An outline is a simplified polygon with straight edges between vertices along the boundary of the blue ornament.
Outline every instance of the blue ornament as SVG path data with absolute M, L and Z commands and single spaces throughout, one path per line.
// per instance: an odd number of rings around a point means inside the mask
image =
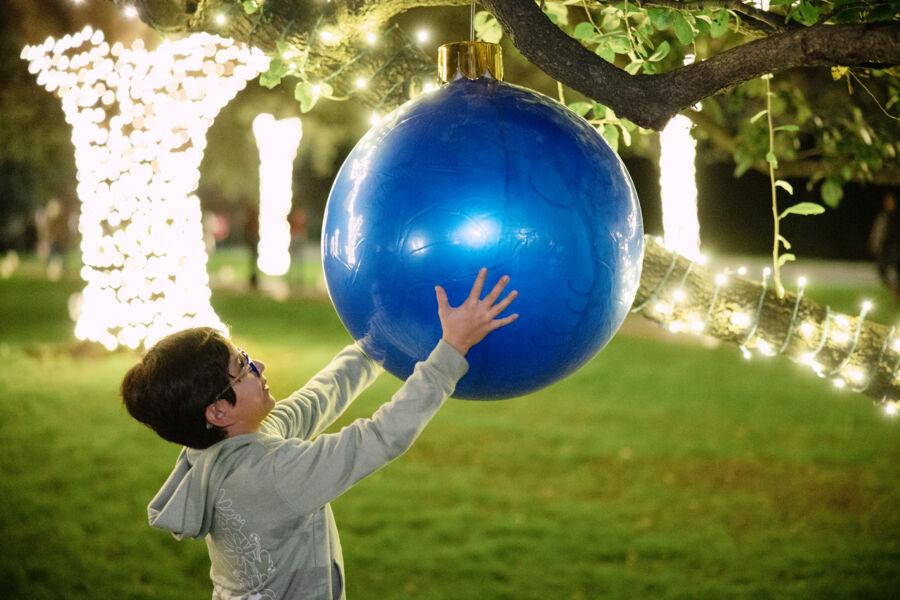
M 459 305 L 466 297 L 480 267 L 489 267 L 485 294 L 502 274 L 510 274 L 509 290 L 519 289 L 519 297 L 505 313 L 520 313 L 519 320 L 492 333 L 468 352 L 469 371 L 456 387 L 456 398 L 494 400 L 526 394 L 567 376 L 597 354 L 616 332 L 630 309 L 639 283 L 643 252 L 643 225 L 636 193 L 623 163 L 590 124 L 553 100 L 528 90 L 486 77 L 472 80 L 462 77 L 399 108 L 364 136 L 347 158 L 335 180 L 325 212 L 322 241 L 323 263 L 328 291 L 342 322 L 369 355 L 401 380 L 410 375 L 416 362 L 425 359 L 442 335 L 433 286 L 444 285 L 452 305 Z

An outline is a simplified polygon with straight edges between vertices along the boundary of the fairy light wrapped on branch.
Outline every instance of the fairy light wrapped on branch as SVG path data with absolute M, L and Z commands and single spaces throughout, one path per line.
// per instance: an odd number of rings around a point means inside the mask
M 804 297 L 805 278 L 799 278 L 797 293 L 786 292 L 781 298 L 770 282 L 770 271 L 766 269 L 760 282 L 750 281 L 727 271 L 715 274 L 705 267 L 665 248 L 657 238 L 647 235 L 641 281 L 632 311 L 637 312 L 676 333 L 682 332 L 709 336 L 737 344 L 745 357 L 783 355 L 795 362 L 808 366 L 820 377 L 830 379 L 836 387 L 850 390 L 872 397 L 891 415 L 897 412 L 900 393 L 897 370 L 900 365 L 900 334 L 898 330 L 864 319 L 873 306 L 864 300 L 858 315 L 839 314 Z

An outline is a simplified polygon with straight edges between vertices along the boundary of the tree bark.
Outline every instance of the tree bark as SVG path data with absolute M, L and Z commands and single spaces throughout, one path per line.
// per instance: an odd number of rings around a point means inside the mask
M 659 75 L 632 75 L 598 57 L 553 24 L 532 0 L 482 0 L 483 6 L 493 13 L 522 55 L 553 78 L 614 110 L 616 114 L 644 127 L 660 131 L 674 115 L 705 98 L 760 75 L 797 67 L 887 65 L 900 65 L 900 25 L 893 23 L 870 25 L 823 25 L 787 30 L 739 46 L 705 60 Z M 234 0 L 137 0 L 136 5 L 146 23 L 165 31 L 205 31 L 224 34 L 271 52 L 279 39 L 302 55 L 308 51 L 309 77 L 320 79 L 328 78 L 352 60 L 357 69 L 329 79 L 340 94 L 349 92 L 358 73 L 375 75 L 374 86 L 363 97 L 370 102 L 392 88 L 390 83 L 433 71 L 433 58 L 417 54 L 415 47 L 396 39 L 384 44 L 374 53 L 360 53 L 361 37 L 366 28 L 381 28 L 391 17 L 415 7 L 466 5 L 468 0 L 335 0 L 326 4 L 319 0 L 265 0 L 263 15 L 246 15 Z M 345 34 L 339 43 L 328 46 L 309 36 L 322 27 L 330 27 Z M 216 25 L 216 15 L 227 14 L 227 25 Z M 402 94 L 396 93 L 387 100 L 394 104 Z
M 786 292 L 781 299 L 771 285 L 746 280 L 730 275 L 724 285 L 717 284 L 717 276 L 704 267 L 663 247 L 655 238 L 646 235 L 642 277 L 632 310 L 674 331 L 707 335 L 742 347 L 747 354 L 781 355 L 812 368 L 820 377 L 828 378 L 849 390 L 864 394 L 879 402 L 895 402 L 900 396 L 900 386 L 895 378 L 900 361 L 900 331 L 855 316 L 841 315 L 798 294 Z

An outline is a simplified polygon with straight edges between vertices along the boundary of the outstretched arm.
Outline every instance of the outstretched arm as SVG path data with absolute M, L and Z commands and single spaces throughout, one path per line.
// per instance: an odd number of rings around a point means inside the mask
M 304 386 L 276 405 L 261 426 L 261 431 L 286 438 L 310 439 L 328 427 L 339 417 L 355 398 L 373 382 L 383 370 L 366 355 L 358 345 L 351 344 L 338 353 L 327 366 L 318 373 Z
M 515 292 L 496 302 L 509 279 L 504 277 L 484 299 L 479 299 L 487 271 L 482 269 L 467 300 L 459 307 L 450 307 L 442 288 L 435 289 L 444 336 L 429 357 L 416 365 L 413 373 L 389 402 L 380 407 L 371 419 L 360 419 L 335 434 L 320 435 L 313 440 L 286 444 L 278 450 L 274 472 L 276 488 L 284 500 L 300 514 L 309 513 L 337 497 L 362 478 L 404 453 L 412 444 L 431 418 L 452 393 L 458 380 L 465 374 L 468 366 L 462 355 L 492 331 L 513 321 L 517 315 L 499 319 L 495 318 L 515 299 Z

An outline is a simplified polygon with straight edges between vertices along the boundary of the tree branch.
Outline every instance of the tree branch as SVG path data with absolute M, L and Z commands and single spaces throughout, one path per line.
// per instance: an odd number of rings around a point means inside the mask
M 654 130 L 661 130 L 672 116 L 705 98 L 760 75 L 803 66 L 900 65 L 900 25 L 893 23 L 873 25 L 819 25 L 795 29 L 744 44 L 700 62 L 658 75 L 631 75 L 598 57 L 553 24 L 532 0 L 482 0 L 482 4 L 493 13 L 524 56 L 553 78 L 614 110 L 617 115 Z M 318 0 L 267 0 L 262 3 L 265 17 L 244 15 L 238 3 L 228 0 L 137 0 L 136 4 L 144 20 L 165 31 L 210 31 L 252 44 L 271 53 L 279 40 L 307 54 L 311 77 L 324 78 L 358 55 L 362 45 L 361 34 L 367 28 L 381 28 L 392 16 L 415 7 L 469 4 L 464 0 L 338 0 L 325 4 Z M 385 76 L 407 78 L 414 73 L 432 70 L 432 62 L 409 52 L 403 65 L 392 59 L 403 47 L 395 43 L 379 50 L 383 53 L 359 65 L 384 77 L 364 98 L 370 101 L 391 87 Z M 321 26 L 328 26 L 345 34 L 339 43 L 326 45 L 310 35 Z M 331 83 L 344 94 L 352 89 L 351 73 Z M 228 25 L 217 25 L 214 18 L 222 11 L 228 12 Z M 387 62 L 394 66 L 386 72 L 378 71 Z
M 493 13 L 523 55 L 553 78 L 614 110 L 618 116 L 655 130 L 661 130 L 672 116 L 703 99 L 758 76 L 797 67 L 885 65 L 900 64 L 900 25 L 893 23 L 874 25 L 822 25 L 790 31 L 747 43 L 702 61 L 659 75 L 630 75 L 592 53 L 549 21 L 535 3 L 518 0 L 483 0 L 483 4 Z
M 850 390 L 880 401 L 896 402 L 900 395 L 900 387 L 894 376 L 900 361 L 900 345 L 896 344 L 897 330 L 856 316 L 840 315 L 805 298 L 788 292 L 780 299 L 771 285 L 764 289 L 763 284 L 733 277 L 723 284 L 707 269 L 665 248 L 650 236 L 646 236 L 642 275 L 633 310 L 673 331 L 701 333 L 765 355 L 781 354 L 793 361 L 810 367 L 818 376 L 830 378 Z

